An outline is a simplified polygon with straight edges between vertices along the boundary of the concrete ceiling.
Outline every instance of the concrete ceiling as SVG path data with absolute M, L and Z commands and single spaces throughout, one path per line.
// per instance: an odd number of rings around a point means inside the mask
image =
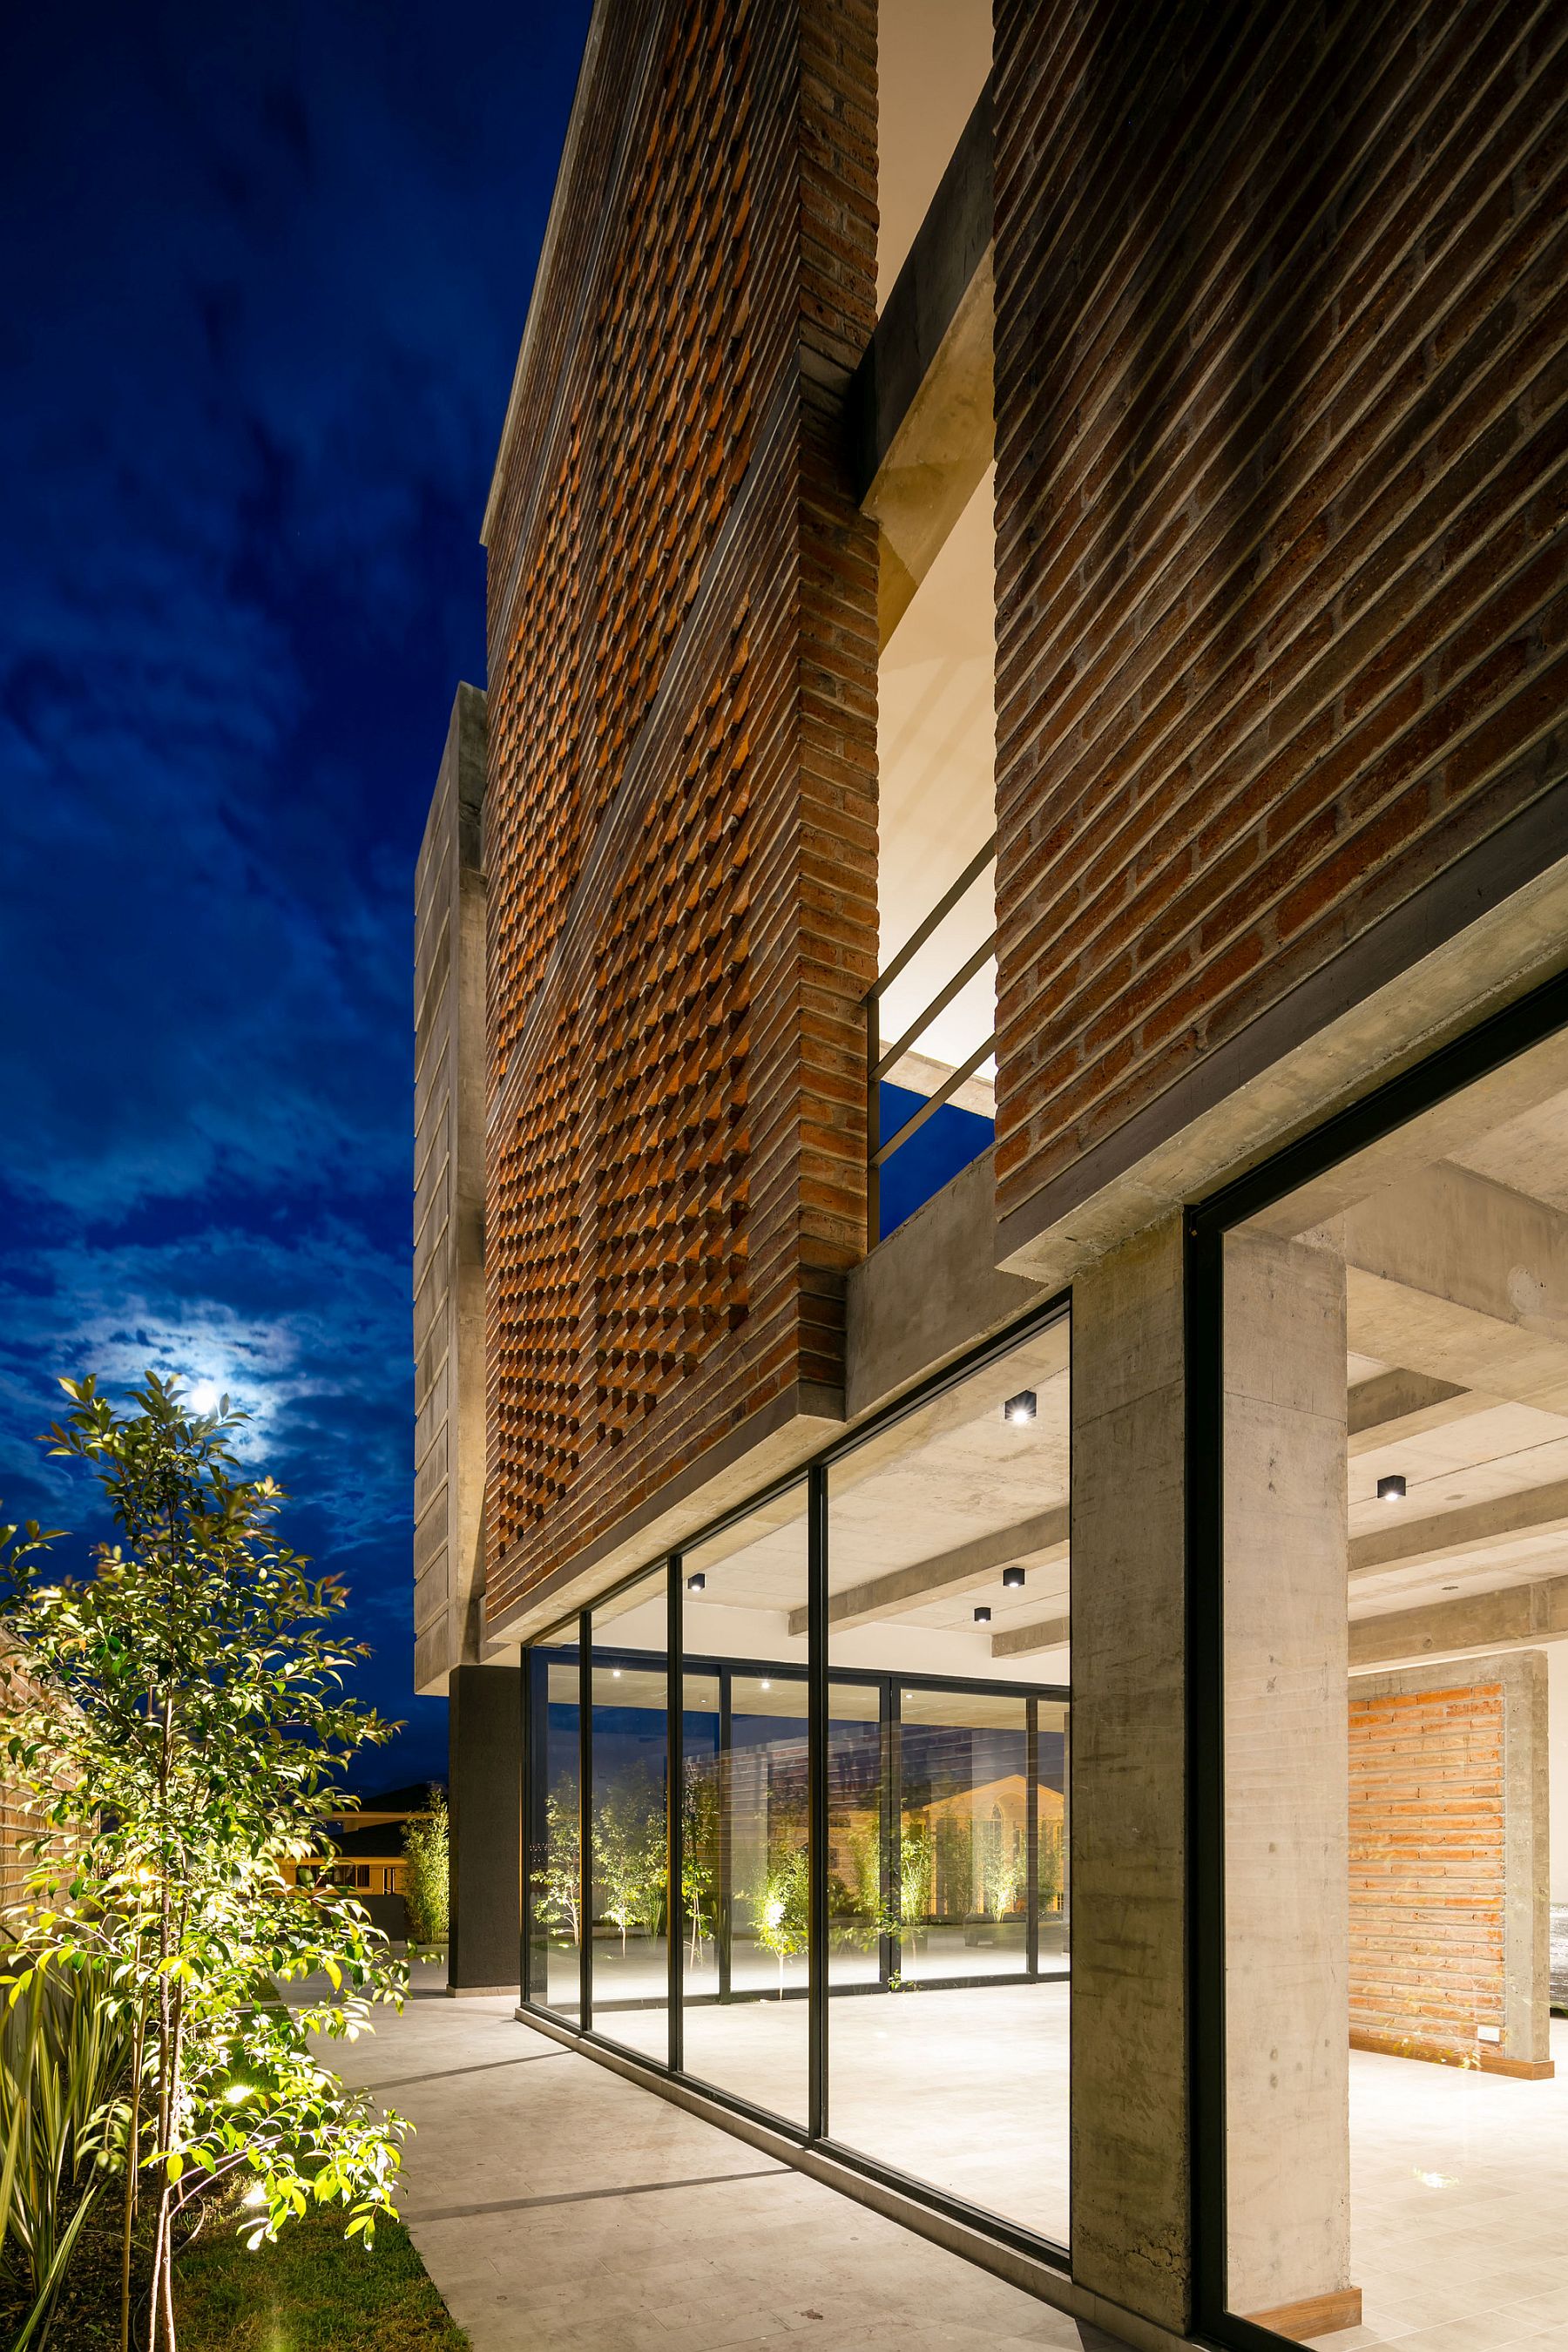
M 1463 1613 L 1465 1604 L 1568 1578 L 1568 1066 L 1555 1040 L 1486 1085 L 1504 1118 L 1479 1129 L 1464 1097 L 1322 1180 L 1263 1221 L 1273 1234 L 1301 1233 L 1343 1255 L 1347 1267 L 1348 1605 L 1363 1664 L 1486 1648 L 1495 1640 L 1559 1639 L 1553 1606 Z M 830 1481 L 830 1658 L 833 1664 L 1057 1683 L 1067 1676 L 1068 1443 L 1068 1328 L 1060 1323 L 873 1436 L 834 1466 Z M 707 1591 L 687 1602 L 690 1647 L 729 1656 L 804 1661 L 806 1547 L 803 1486 L 686 1559 L 707 1574 Z M 1036 1419 L 1015 1426 L 1002 1413 L 1006 1397 L 1033 1390 Z M 655 1598 L 626 1620 L 661 1642 L 662 1601 Z M 1381 1617 L 1410 1645 L 1381 1658 L 1371 1631 Z M 1395 1472 L 1406 1480 L 1402 1500 L 1379 1501 L 1377 1479 Z M 1018 1564 L 1027 1574 L 1023 1591 L 1003 1590 L 1002 1567 Z M 975 1605 L 992 1609 L 989 1626 L 974 1625 Z M 1437 1631 L 1419 1641 L 1422 1611 Z M 1461 1623 L 1446 1649 L 1436 1633 Z

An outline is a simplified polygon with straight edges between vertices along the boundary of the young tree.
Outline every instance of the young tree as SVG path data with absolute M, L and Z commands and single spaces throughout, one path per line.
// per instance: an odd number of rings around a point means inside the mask
M 238 2169 L 257 2174 L 262 2200 L 245 2224 L 254 2246 L 313 2201 L 344 2206 L 347 2233 L 371 2239 L 376 2212 L 390 2209 L 405 2125 L 345 2087 L 310 2052 L 309 2035 L 357 2036 L 374 2001 L 401 2000 L 402 1975 L 363 1907 L 338 1889 L 289 1885 L 284 1866 L 319 1854 L 343 1797 L 332 1776 L 342 1758 L 396 1728 L 343 1696 L 344 1676 L 365 1650 L 331 1632 L 347 1597 L 331 1578 L 317 1579 L 273 1531 L 283 1494 L 270 1479 L 244 1477 L 230 1441 L 241 1414 L 189 1411 L 175 1384 L 152 1375 L 118 1412 L 89 1380 L 62 1382 L 72 1408 L 50 1433 L 50 1452 L 85 1461 L 98 1475 L 118 1531 L 85 1578 L 47 1578 L 37 1529 L 9 1546 L 6 1628 L 47 1696 L 41 1701 L 12 1659 L 1 1658 L 7 1771 L 46 1821 L 1 1979 L 13 2004 L 70 1973 L 97 1972 L 129 2033 L 132 2063 L 116 2132 L 122 2157 L 121 2345 L 130 2343 L 134 2226 L 140 2196 L 154 2200 L 147 2352 L 176 2352 L 172 2268 L 180 2214 L 210 2184 Z M 289 2010 L 276 1986 L 322 1975 L 331 1990 Z
M 411 1942 L 431 1945 L 447 1939 L 449 1933 L 450 1902 L 449 1820 L 446 1798 L 439 1788 L 432 1786 L 426 1809 L 410 1820 L 405 1828 L 405 1904 Z

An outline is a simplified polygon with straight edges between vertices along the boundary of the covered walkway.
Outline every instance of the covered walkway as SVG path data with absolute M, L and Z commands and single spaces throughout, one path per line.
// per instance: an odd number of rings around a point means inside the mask
M 479 2352 L 721 2352 L 724 2347 L 784 2346 L 818 2352 L 1012 2352 L 1012 2347 L 1055 2347 L 1057 2352 L 1116 2352 L 1110 2339 L 516 2021 L 507 2000 L 447 2000 L 434 1969 L 416 1969 L 422 1986 L 401 2018 L 385 2017 L 374 2035 L 334 2053 L 334 2063 L 414 2120 L 402 2210 L 434 2281 Z

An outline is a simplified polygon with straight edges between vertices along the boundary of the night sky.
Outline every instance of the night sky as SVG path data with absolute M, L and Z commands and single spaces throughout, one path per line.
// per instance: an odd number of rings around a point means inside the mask
M 0 507 L 0 1492 L 5 1513 L 92 1532 L 90 1480 L 43 1460 L 30 1440 L 58 1410 L 56 1374 L 95 1369 L 118 1387 L 148 1364 L 226 1387 L 255 1413 L 252 1453 L 291 1491 L 290 1538 L 352 1586 L 354 1628 L 376 1648 L 363 1690 L 410 1728 L 366 1778 L 409 1780 L 443 1768 L 445 1706 L 410 1699 L 411 875 L 456 681 L 484 682 L 482 509 L 585 29 L 587 0 L 535 6 L 460 0 L 88 5 L 7 8 L 0 41 L 0 242 L 8 282 L 0 327 L 6 488 Z

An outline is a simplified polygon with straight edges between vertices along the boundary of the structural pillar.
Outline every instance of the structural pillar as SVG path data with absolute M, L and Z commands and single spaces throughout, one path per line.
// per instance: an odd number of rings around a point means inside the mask
M 1072 1907 L 1070 2245 L 1075 2281 L 1104 2302 L 1107 2326 L 1124 2310 L 1185 2335 L 1192 2294 L 1186 1926 L 1185 1525 L 1183 1239 L 1176 1215 L 1120 1245 L 1075 1283 L 1072 1317 L 1071 1675 L 1070 1820 Z
M 455 1995 L 518 1993 L 521 1887 L 521 1671 L 515 1667 L 468 1664 L 454 1667 L 449 1681 L 449 1809 L 451 1827 L 451 1870 L 448 1990 Z
M 1361 2302 L 1349 2271 L 1348 1586 L 1345 1273 L 1334 1249 L 1242 1233 L 1231 1234 L 1224 1250 L 1225 1990 L 1228 2307 L 1300 2339 L 1358 2325 Z

